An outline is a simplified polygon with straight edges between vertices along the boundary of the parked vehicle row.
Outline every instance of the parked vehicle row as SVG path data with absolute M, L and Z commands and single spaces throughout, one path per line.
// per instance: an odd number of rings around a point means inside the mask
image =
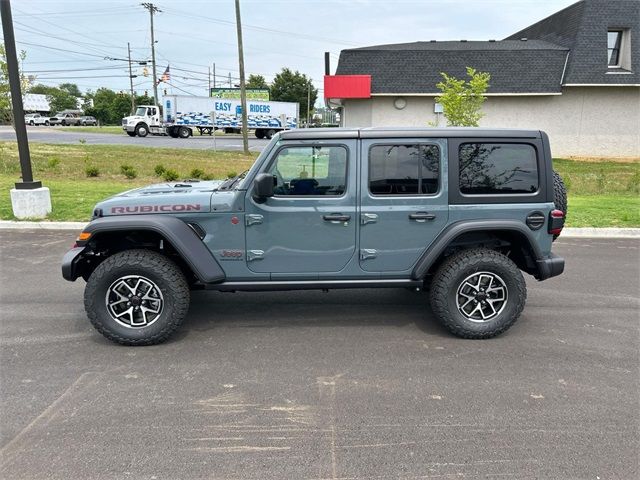
M 43 126 L 58 125 L 65 126 L 69 125 L 84 126 L 96 126 L 98 123 L 95 117 L 91 116 L 81 116 L 71 113 L 58 113 L 52 117 L 46 117 L 36 113 L 25 114 L 25 124 L 32 126 L 45 125 Z

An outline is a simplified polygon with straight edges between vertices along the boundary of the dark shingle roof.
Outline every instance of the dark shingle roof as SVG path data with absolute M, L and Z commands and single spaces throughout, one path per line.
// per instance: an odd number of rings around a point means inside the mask
M 442 79 L 440 72 L 464 78 L 467 66 L 492 74 L 488 93 L 561 93 L 561 84 L 640 84 L 640 0 L 583 0 L 500 41 L 453 41 L 435 42 L 427 41 L 375 46 L 345 50 L 341 52 L 336 75 L 371 74 L 373 94 L 392 93 L 412 94 L 437 93 L 436 84 Z M 631 60 L 632 72 L 620 75 L 607 73 L 607 32 L 609 28 L 631 29 Z
M 488 93 L 558 93 L 567 50 L 563 47 L 543 41 L 511 41 L 498 41 L 418 42 L 406 44 L 383 45 L 345 50 L 341 52 L 336 74 L 340 75 L 359 74 L 370 74 L 372 78 L 372 93 L 437 93 L 436 84 L 442 80 L 441 72 L 458 77 L 465 77 L 467 66 L 492 74 Z
M 518 39 L 523 37 L 548 41 L 571 49 L 564 80 L 564 84 L 640 84 L 640 0 L 582 0 L 510 36 L 506 40 Z M 609 74 L 607 66 L 607 29 L 631 29 L 631 61 L 632 73 L 623 75 Z

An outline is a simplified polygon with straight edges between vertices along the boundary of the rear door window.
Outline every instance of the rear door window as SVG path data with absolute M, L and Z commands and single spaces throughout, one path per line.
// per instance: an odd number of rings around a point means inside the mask
M 429 195 L 438 193 L 440 153 L 438 146 L 418 144 L 419 145 L 375 145 L 370 148 L 369 157 L 369 190 L 372 195 Z

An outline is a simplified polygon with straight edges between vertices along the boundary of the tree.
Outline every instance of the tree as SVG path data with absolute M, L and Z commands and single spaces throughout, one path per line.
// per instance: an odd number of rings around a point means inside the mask
M 61 83 L 58 88 L 67 92 L 75 97 L 82 97 L 82 93 L 81 92 L 76 84 L 68 83 Z
M 485 94 L 489 86 L 490 74 L 485 72 L 478 72 L 470 66 L 465 69 L 470 80 L 466 81 L 450 76 L 445 73 L 441 73 L 444 81 L 438 83 L 436 86 L 443 94 L 436 98 L 436 102 L 442 104 L 444 113 L 446 117 L 448 126 L 470 126 L 475 127 L 479 126 L 479 121 L 483 116 L 481 109 L 483 104 L 486 99 Z
M 130 114 L 131 102 L 131 96 L 127 93 L 119 93 L 107 88 L 100 88 L 94 92 L 88 92 L 86 95 L 88 105 L 92 103 L 94 105 L 85 107 L 85 114 L 94 116 L 102 124 L 121 124 L 121 119 Z M 141 96 L 136 95 L 136 105 L 154 105 L 153 98 L 145 95 Z
M 311 79 L 297 71 L 293 72 L 287 68 L 283 68 L 281 72 L 276 75 L 270 89 L 270 96 L 273 101 L 296 102 L 300 103 L 300 116 L 304 118 L 307 114 L 307 100 L 310 89 L 310 105 L 312 110 L 317 98 L 318 92 L 313 86 Z
M 12 122 L 12 110 L 10 90 L 8 75 L 8 69 L 4 44 L 0 43 L 0 123 L 7 123 Z M 24 92 L 28 85 L 28 80 L 24 75 L 20 74 L 21 91 Z M 24 60 L 26 56 L 26 52 L 22 51 L 19 54 L 19 60 Z
M 260 75 L 250 74 L 246 83 L 246 88 L 259 89 L 267 89 L 269 88 L 266 81 L 264 77 Z

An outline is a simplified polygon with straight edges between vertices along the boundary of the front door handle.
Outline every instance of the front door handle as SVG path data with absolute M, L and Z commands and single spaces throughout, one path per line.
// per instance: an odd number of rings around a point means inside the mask
M 414 220 L 421 223 L 425 222 L 428 220 L 434 220 L 436 217 L 436 215 L 431 213 L 425 212 L 416 212 L 408 215 L 410 220 Z
M 336 223 L 344 222 L 348 222 L 351 218 L 351 216 L 350 215 L 338 214 L 326 214 L 328 215 L 323 215 L 323 220 L 326 221 Z

